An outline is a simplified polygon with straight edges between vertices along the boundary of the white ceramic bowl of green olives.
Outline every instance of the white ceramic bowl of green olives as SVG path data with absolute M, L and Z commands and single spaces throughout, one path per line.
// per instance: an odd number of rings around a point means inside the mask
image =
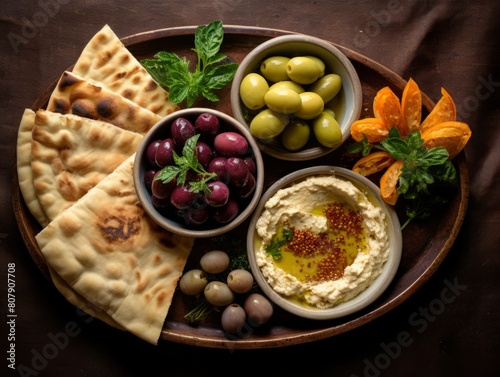
M 292 34 L 273 38 L 261 44 L 251 51 L 241 62 L 233 80 L 231 91 L 231 107 L 233 115 L 239 122 L 247 126 L 263 153 L 284 160 L 308 160 L 320 157 L 333 151 L 345 142 L 350 134 L 350 125 L 360 117 L 362 102 L 362 90 L 360 80 L 354 67 L 348 58 L 337 48 L 327 41 L 311 36 L 299 34 Z

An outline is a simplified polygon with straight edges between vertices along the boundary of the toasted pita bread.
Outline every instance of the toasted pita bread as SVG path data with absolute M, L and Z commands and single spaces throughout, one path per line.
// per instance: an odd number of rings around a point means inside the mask
M 116 93 L 153 112 L 163 117 L 179 109 L 178 105 L 171 103 L 168 99 L 168 93 L 157 83 L 152 78 L 146 70 L 124 45 L 108 25 L 105 25 L 88 43 L 85 47 L 72 70 L 74 74 Z
M 124 329 L 105 312 L 101 309 L 97 307 L 92 303 L 87 300 L 67 284 L 52 268 L 48 267 L 51 279 L 53 282 L 57 290 L 64 296 L 66 300 L 79 309 L 92 316 L 104 322 L 109 325 L 118 329 Z
M 31 166 L 31 155 L 32 131 L 35 119 L 35 112 L 30 109 L 25 109 L 19 126 L 16 149 L 17 157 L 17 170 L 19 186 L 22 195 L 28 209 L 33 216 L 42 226 L 46 226 L 48 224 L 49 220 L 44 212 L 35 192 L 33 181 L 33 176 Z
M 47 106 L 47 110 L 63 114 L 73 114 L 92 119 L 105 121 L 123 129 L 139 133 L 144 134 L 156 123 L 163 118 L 162 117 L 150 111 L 115 93 L 101 87 L 93 84 L 71 73 L 66 71 L 61 76 L 50 98 Z
M 136 151 L 143 137 L 139 134 L 121 129 L 105 122 L 85 118 L 70 114 L 63 115 L 44 110 L 37 110 L 35 118 L 35 122 L 32 132 L 31 164 L 34 188 L 42 209 L 50 221 L 74 203 Z
M 76 203 L 58 216 L 45 228 L 36 235 L 36 239 L 47 262 L 61 278 L 81 296 L 103 310 L 120 326 L 152 344 L 157 344 L 178 280 L 181 275 L 193 244 L 193 239 L 175 235 L 160 228 L 146 215 L 139 201 L 134 188 L 132 171 L 135 155 L 132 155 L 113 172 L 101 181 Z

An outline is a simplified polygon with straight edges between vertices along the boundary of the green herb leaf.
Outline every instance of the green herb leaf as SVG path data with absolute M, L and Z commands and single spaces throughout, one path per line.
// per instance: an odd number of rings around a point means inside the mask
M 275 239 L 274 238 L 266 248 L 266 252 L 270 254 L 273 259 L 277 260 L 281 259 L 281 255 L 280 248 L 284 245 L 289 242 L 293 239 L 294 233 L 293 229 L 288 227 L 284 227 L 280 236 Z
M 416 198 L 412 200 L 408 200 L 406 206 L 406 214 L 408 218 L 405 222 L 401 227 L 403 231 L 413 219 L 425 219 L 429 217 L 431 213 L 431 209 L 436 206 L 445 204 L 449 201 L 445 197 L 435 194 L 424 194 L 426 195 L 421 195 Z
M 370 153 L 372 148 L 372 144 L 368 141 L 367 136 L 363 134 L 363 138 L 362 141 L 356 142 L 348 146 L 347 151 L 347 152 L 352 154 L 361 153 L 362 156 L 366 156 Z
M 191 322 L 198 322 L 207 317 L 214 309 L 212 305 L 205 299 L 203 295 L 201 295 L 194 304 L 194 308 L 187 313 L 184 317 Z
M 398 160 L 402 160 L 406 159 L 409 155 L 411 151 L 410 146 L 403 139 L 399 138 L 392 137 L 394 138 L 388 138 L 381 141 L 381 143 L 385 150 L 393 157 Z
M 403 139 L 395 127 L 389 130 L 388 137 L 379 143 L 370 144 L 365 136 L 363 141 L 352 144 L 347 151 L 351 153 L 360 153 L 364 156 L 369 155 L 371 148 L 387 151 L 393 158 L 404 162 L 398 182 L 397 191 L 404 199 L 408 201 L 407 212 L 408 219 L 402 228 L 406 227 L 413 218 L 422 218 L 428 215 L 430 208 L 437 204 L 445 202 L 443 197 L 432 192 L 436 185 L 451 187 L 457 185 L 457 171 L 449 159 L 449 154 L 445 148 L 440 147 L 429 149 L 423 145 L 424 141 L 419 130 L 414 130 Z
M 176 177 L 178 186 L 186 183 L 187 173 L 191 170 L 197 173 L 200 178 L 198 181 L 190 181 L 189 183 L 191 192 L 200 192 L 211 193 L 207 183 L 218 175 L 217 174 L 207 172 L 197 159 L 196 154 L 196 144 L 201 134 L 196 134 L 187 140 L 182 150 L 182 154 L 180 157 L 174 150 L 173 155 L 174 164 L 163 167 L 154 180 L 160 180 L 166 184 Z
M 141 63 L 157 83 L 169 91 L 169 101 L 178 104 L 186 100 L 186 107 L 191 107 L 201 95 L 212 102 L 216 102 L 220 99 L 212 91 L 221 89 L 229 83 L 234 77 L 238 64 L 233 62 L 223 63 L 227 56 L 219 52 L 224 36 L 224 29 L 221 21 L 214 21 L 209 24 L 197 27 L 194 38 L 195 52 L 197 56 L 197 64 L 194 72 L 190 72 L 190 63 L 185 57 L 181 58 L 173 53 L 161 51 L 154 55 L 154 59 L 144 59 Z
M 223 31 L 223 26 L 221 21 L 214 21 L 206 25 L 197 27 L 195 35 L 195 47 L 194 51 L 197 53 L 199 61 L 201 64 L 200 70 L 203 70 L 207 66 L 221 59 L 216 57 L 222 43 L 224 34 Z M 213 61 L 211 60 L 212 56 L 217 58 Z

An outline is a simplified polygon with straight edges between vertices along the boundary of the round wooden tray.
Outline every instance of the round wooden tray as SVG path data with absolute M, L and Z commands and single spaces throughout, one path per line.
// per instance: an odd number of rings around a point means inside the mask
M 161 339 L 191 345 L 216 348 L 247 349 L 279 347 L 309 342 L 334 336 L 361 326 L 383 315 L 403 302 L 428 280 L 441 263 L 454 243 L 462 224 L 468 204 L 469 180 L 465 156 L 463 152 L 454 159 L 460 178 L 460 186 L 451 196 L 447 206 L 434 212 L 431 218 L 424 221 L 414 220 L 403 232 L 403 255 L 397 275 L 385 293 L 375 302 L 364 310 L 344 318 L 326 321 L 314 321 L 296 317 L 277 308 L 271 321 L 259 328 L 249 328 L 240 336 L 229 337 L 221 329 L 219 315 L 216 311 L 210 317 L 195 325 L 189 323 L 184 316 L 191 307 L 192 302 L 176 292 L 162 332 Z M 156 30 L 126 37 L 121 40 L 137 59 L 151 58 L 158 51 L 174 52 L 191 60 L 195 59 L 193 51 L 195 26 Z M 360 117 L 372 116 L 372 102 L 376 91 L 387 85 L 400 97 L 406 81 L 385 67 L 344 47 L 332 43 L 351 60 L 359 75 L 363 90 L 363 111 Z M 221 52 L 239 62 L 257 45 L 273 37 L 293 33 L 289 31 L 232 25 L 225 27 L 225 34 Z M 344 150 L 351 140 L 344 146 L 330 154 L 316 160 L 301 162 L 280 161 L 265 155 L 265 189 L 282 176 L 299 169 L 315 165 L 333 165 L 350 168 L 356 160 Z M 16 175 L 13 182 L 13 204 L 16 220 L 29 253 L 43 274 L 49 278 L 47 267 L 34 237 L 41 229 L 26 207 L 20 192 Z M 243 254 L 248 221 L 223 237 L 196 241 L 185 269 L 196 265 L 201 253 L 212 248 L 239 248 Z M 218 93 L 221 100 L 217 103 L 201 101 L 196 105 L 215 108 L 231 115 L 229 86 Z M 33 110 L 45 107 L 58 79 L 53 82 L 32 106 Z M 434 105 L 432 100 L 423 94 L 424 111 L 429 111 Z M 404 209 L 397 206 L 396 210 L 401 221 L 405 220 Z

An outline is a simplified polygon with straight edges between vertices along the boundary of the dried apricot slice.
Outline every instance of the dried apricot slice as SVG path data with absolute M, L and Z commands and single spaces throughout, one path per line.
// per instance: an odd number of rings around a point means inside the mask
M 420 131 L 422 132 L 431 127 L 439 123 L 456 120 L 456 107 L 453 99 L 449 93 L 443 88 L 441 88 L 442 97 L 420 125 Z
M 384 87 L 378 91 L 373 100 L 373 110 L 375 118 L 382 120 L 388 130 L 394 127 L 396 127 L 402 134 L 404 130 L 403 118 L 402 117 L 400 100 L 389 87 Z
M 424 145 L 429 149 L 437 147 L 443 147 L 449 152 L 449 159 L 451 159 L 457 155 L 465 146 L 470 138 L 472 133 L 468 124 L 456 121 L 448 121 L 440 123 L 428 128 L 422 132 L 421 136 L 424 141 Z
M 397 191 L 397 187 L 398 181 L 402 171 L 404 163 L 402 160 L 398 160 L 391 164 L 382 176 L 380 180 L 380 187 L 381 195 L 385 202 L 392 205 L 395 205 L 400 194 Z
M 414 130 L 419 129 L 421 121 L 422 109 L 422 97 L 421 92 L 418 86 L 414 80 L 410 78 L 404 89 L 402 96 L 401 105 L 401 109 L 404 125 L 405 123 L 404 131 L 407 132 L 401 135 L 405 136 L 409 133 Z
M 367 176 L 378 172 L 388 167 L 396 161 L 390 154 L 384 151 L 376 151 L 378 152 L 373 152 L 359 159 L 355 164 L 352 169 L 355 172 L 364 176 Z
M 351 126 L 351 135 L 353 139 L 359 142 L 363 140 L 363 135 L 365 135 L 370 143 L 374 143 L 379 142 L 384 139 L 388 137 L 389 132 L 384 123 L 381 119 L 375 118 L 365 118 L 355 121 Z

